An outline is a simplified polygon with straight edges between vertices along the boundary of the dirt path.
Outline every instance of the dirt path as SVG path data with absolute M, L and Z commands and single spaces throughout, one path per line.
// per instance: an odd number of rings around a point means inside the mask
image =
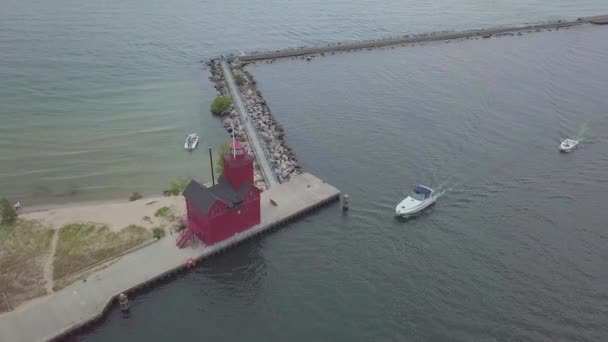
M 53 293 L 54 282 L 53 277 L 53 264 L 55 256 L 55 253 L 59 235 L 59 231 L 55 230 L 51 241 L 50 252 L 44 265 L 43 272 L 45 283 L 45 287 L 47 294 Z

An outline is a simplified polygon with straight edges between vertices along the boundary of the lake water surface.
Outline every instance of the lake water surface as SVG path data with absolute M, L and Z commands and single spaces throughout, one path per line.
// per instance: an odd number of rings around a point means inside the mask
M 173 179 L 180 176 L 195 177 L 207 182 L 210 178 L 206 155 L 206 146 L 217 146 L 226 137 L 218 121 L 210 117 L 208 107 L 215 94 L 199 61 L 230 52 L 290 47 L 440 30 L 450 30 L 569 18 L 608 12 L 608 6 L 601 0 L 564 1 L 528 0 L 502 1 L 490 3 L 457 0 L 384 2 L 341 0 L 288 1 L 284 0 L 223 2 L 182 0 L 174 1 L 111 0 L 102 2 L 3 0 L 0 8 L 0 193 L 26 205 L 105 199 L 125 198 L 133 191 L 156 196 Z M 200 149 L 191 156 L 182 150 L 185 135 L 197 131 L 201 136 Z
M 79 339 L 86 341 L 314 340 L 349 341 L 490 341 L 602 341 L 608 339 L 608 233 L 605 222 L 608 199 L 608 27 L 585 27 L 496 39 L 443 43 L 330 56 L 309 61 L 285 60 L 249 67 L 304 167 L 352 196 L 348 215 L 335 205 L 263 238 L 251 241 L 134 300 L 130 319 L 114 310 L 104 323 Z M 472 2 L 463 0 L 419 2 L 323 1 L 143 2 L 136 0 L 97 3 L 10 1 L 0 6 L 0 193 L 32 203 L 66 202 L 84 199 L 125 198 L 132 190 L 157 195 L 176 175 L 208 179 L 205 146 L 219 144 L 226 136 L 207 108 L 215 93 L 199 61 L 222 53 L 324 43 L 448 29 L 464 29 L 608 13 L 605 1 L 524 1 Z M 393 217 L 394 206 L 415 183 L 426 183 L 443 193 L 435 207 L 415 219 L 404 222 Z M 560 138 L 578 136 L 584 139 L 580 149 L 564 156 L 556 151 Z M 191 155 L 182 150 L 184 136 L 192 131 L 201 133 L 201 148 Z

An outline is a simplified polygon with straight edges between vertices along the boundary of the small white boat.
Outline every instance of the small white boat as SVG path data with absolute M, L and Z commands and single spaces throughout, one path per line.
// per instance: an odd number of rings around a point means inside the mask
M 562 141 L 559 147 L 560 152 L 569 152 L 576 148 L 579 142 L 578 140 L 568 139 L 566 139 Z
M 197 146 L 199 140 L 199 136 L 197 134 L 193 133 L 188 135 L 185 142 L 184 147 L 186 150 L 190 151 L 194 150 Z
M 436 201 L 437 196 L 434 195 L 434 190 L 426 186 L 422 185 L 417 185 L 412 193 L 398 204 L 396 208 L 396 215 L 402 217 L 411 215 L 421 211 L 428 207 Z

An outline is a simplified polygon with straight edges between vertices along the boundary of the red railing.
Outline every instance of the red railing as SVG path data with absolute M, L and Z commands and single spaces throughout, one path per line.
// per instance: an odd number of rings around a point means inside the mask
M 182 248 L 186 245 L 188 241 L 192 239 L 194 235 L 190 229 L 186 228 L 180 234 L 177 238 L 176 241 L 176 246 L 180 248 Z

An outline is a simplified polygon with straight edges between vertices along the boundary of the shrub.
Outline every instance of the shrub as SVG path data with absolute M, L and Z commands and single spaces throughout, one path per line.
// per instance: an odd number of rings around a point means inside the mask
M 136 192 L 134 192 L 130 195 L 129 200 L 130 201 L 135 201 L 142 198 L 143 197 L 140 193 Z
M 165 230 L 161 227 L 156 227 L 152 229 L 153 237 L 157 239 L 160 239 L 166 235 L 166 234 Z
M 213 114 L 222 116 L 226 114 L 232 104 L 232 99 L 228 96 L 219 96 L 215 98 L 210 107 L 210 109 Z
M 168 190 L 164 190 L 163 193 L 164 196 L 177 196 L 181 194 L 185 189 L 188 183 L 188 180 L 184 178 L 179 178 L 171 182 L 170 187 Z
M 245 77 L 240 73 L 235 73 L 234 76 L 235 81 L 238 86 L 240 86 L 244 85 L 245 81 Z
M 172 214 L 172 212 L 170 208 L 166 206 L 163 206 L 156 211 L 154 215 L 156 217 L 162 217 L 166 218 L 171 216 Z
M 15 209 L 11 204 L 9 200 L 5 198 L 0 199 L 0 223 L 6 225 L 15 223 L 17 216 L 16 210 Z

